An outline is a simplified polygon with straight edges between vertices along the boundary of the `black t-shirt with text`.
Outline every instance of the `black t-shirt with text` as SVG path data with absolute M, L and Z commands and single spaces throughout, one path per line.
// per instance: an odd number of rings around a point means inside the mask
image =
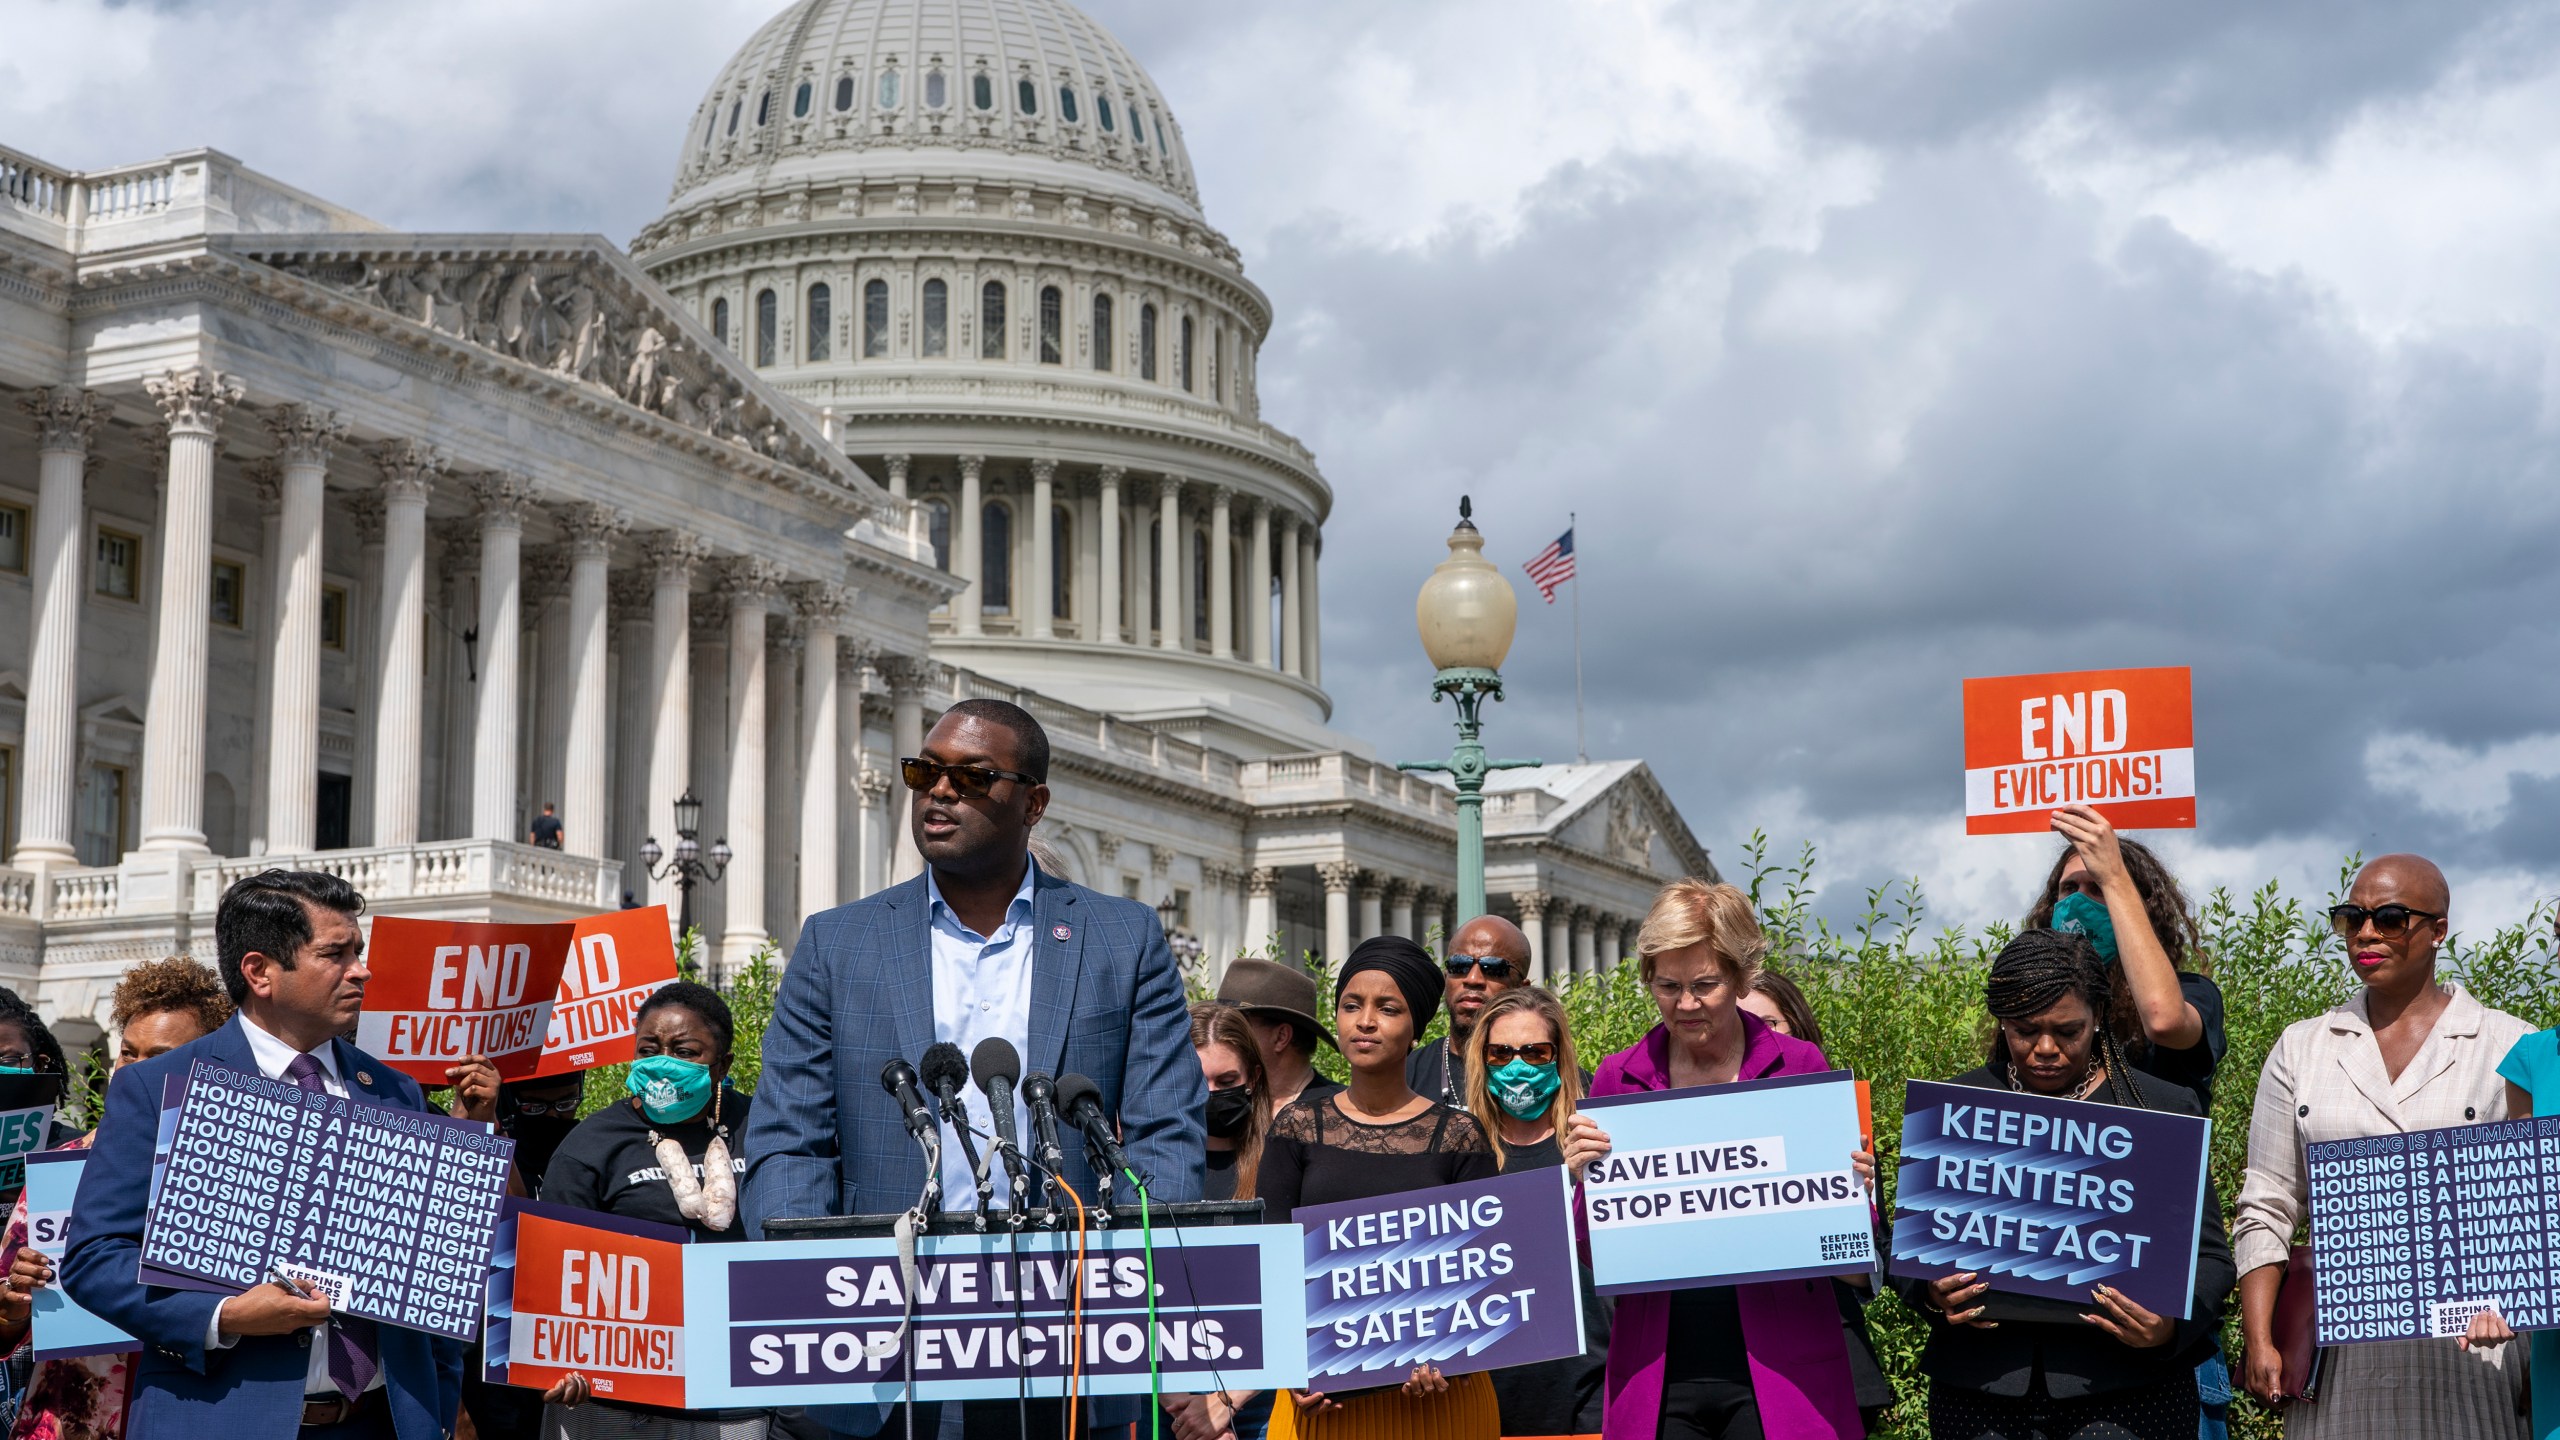
M 715 1108 L 726 1134 L 733 1173 L 743 1188 L 746 1158 L 742 1142 L 751 1103 L 748 1095 L 724 1085 L 715 1104 L 692 1121 L 654 1127 L 627 1098 L 587 1118 L 561 1143 L 544 1175 L 539 1199 L 627 1218 L 686 1228 L 700 1241 L 741 1241 L 747 1238 L 742 1220 L 733 1219 L 728 1229 L 715 1232 L 682 1217 L 649 1138 L 652 1130 L 682 1146 L 700 1179 L 702 1158 L 714 1134 L 710 1121 Z

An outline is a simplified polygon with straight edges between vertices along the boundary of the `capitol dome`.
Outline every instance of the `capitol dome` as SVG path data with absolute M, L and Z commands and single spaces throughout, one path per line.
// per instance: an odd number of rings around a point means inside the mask
M 1123 46 L 1067 0 L 800 0 L 759 29 L 721 70 L 683 134 L 668 210 L 632 241 L 634 258 L 723 345 L 813 412 L 847 455 L 910 506 L 917 547 L 959 584 L 931 624 L 937 657 L 1094 710 L 1166 723 L 1247 754 L 1331 746 L 1321 674 L 1317 568 L 1331 492 L 1304 445 L 1262 419 L 1255 373 L 1273 314 L 1232 244 L 1206 222 L 1180 127 L 1156 84 Z

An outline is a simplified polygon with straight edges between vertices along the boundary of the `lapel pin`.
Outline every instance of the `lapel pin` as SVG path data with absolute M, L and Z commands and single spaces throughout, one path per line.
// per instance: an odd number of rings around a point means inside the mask
M 1072 935 L 1072 930 L 1068 925 L 1061 923 L 1053 926 L 1052 933 L 1053 939 L 1062 942 L 1069 940 Z
M 357 1077 L 360 1084 L 369 1087 L 373 1084 L 373 1079 L 369 1072 L 359 1071 Z

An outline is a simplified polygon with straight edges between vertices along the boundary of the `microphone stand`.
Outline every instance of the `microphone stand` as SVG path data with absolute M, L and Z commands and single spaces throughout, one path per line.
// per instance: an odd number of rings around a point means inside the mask
M 974 1144 L 968 1114 L 964 1103 L 956 1093 L 943 1101 L 942 1115 L 955 1132 L 963 1152 L 964 1160 L 975 1178 L 977 1202 L 974 1227 L 982 1233 L 988 1228 L 988 1216 L 992 1207 L 993 1183 L 986 1164 L 982 1162 Z

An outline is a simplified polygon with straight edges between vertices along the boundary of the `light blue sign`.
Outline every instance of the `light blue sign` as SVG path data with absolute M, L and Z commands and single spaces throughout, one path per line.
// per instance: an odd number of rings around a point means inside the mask
M 1610 1135 L 1612 1151 L 1585 1174 L 1584 1200 L 1595 1286 L 1609 1294 L 1868 1273 L 1875 1255 L 1872 1204 L 1852 1165 L 1861 1132 L 1855 1083 L 1848 1071 L 1587 1100 L 1580 1106 Z
M 26 1157 L 25 1195 L 29 1230 L 28 1246 L 55 1262 L 57 1281 L 37 1291 L 33 1298 L 32 1354 L 38 1360 L 141 1351 L 141 1342 L 78 1305 L 57 1282 L 75 1196 L 90 1153 L 86 1149 L 38 1153 Z

